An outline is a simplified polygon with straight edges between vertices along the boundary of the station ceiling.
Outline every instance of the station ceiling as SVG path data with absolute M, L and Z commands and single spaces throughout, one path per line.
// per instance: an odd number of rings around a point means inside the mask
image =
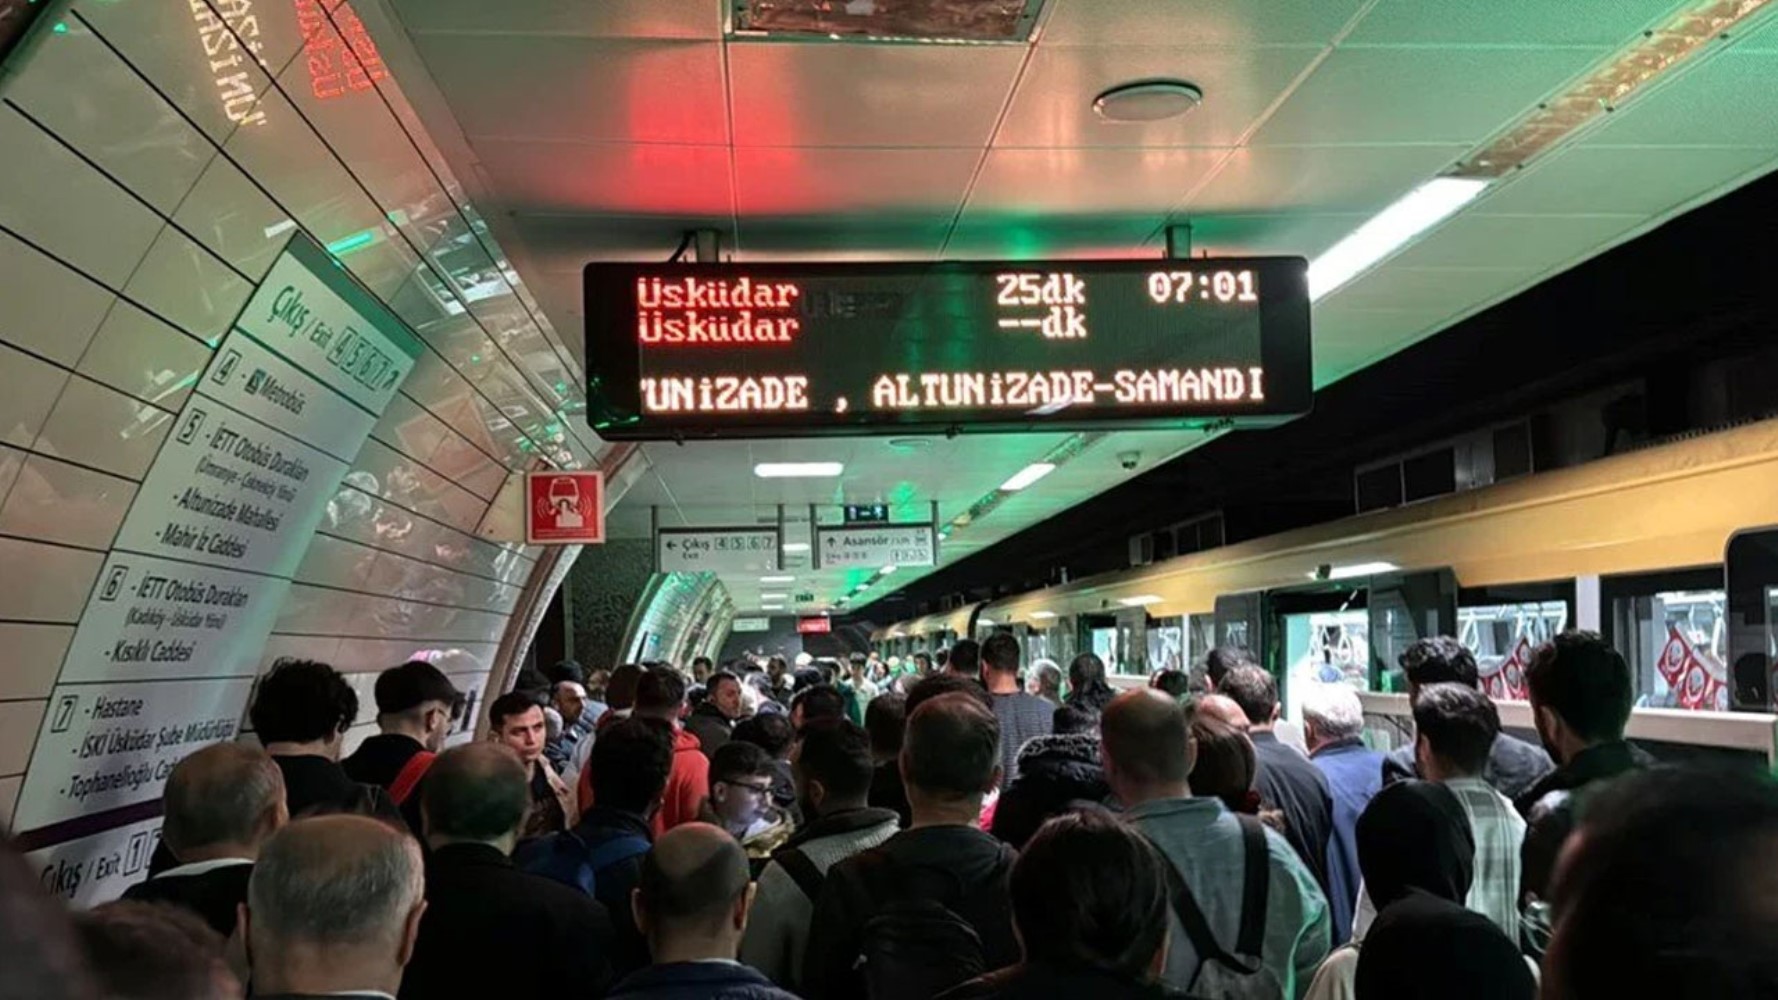
M 580 268 L 591 260 L 665 260 L 687 228 L 718 228 L 736 261 L 1159 256 L 1167 225 L 1190 223 L 1195 253 L 1288 254 L 1315 257 L 1421 184 L 1454 168 L 1686 16 L 1738 6 L 1705 0 L 1046 0 L 1030 43 L 1002 45 L 871 44 L 734 37 L 728 0 L 378 0 L 389 26 L 383 55 L 572 354 L 581 355 Z M 1315 382 L 1325 386 L 1778 167 L 1778 27 L 1763 9 L 1515 172 L 1385 263 L 1316 303 Z M 650 468 L 612 515 L 616 535 L 645 536 L 655 508 L 663 525 L 775 522 L 779 503 L 804 520 L 810 503 L 891 502 L 899 518 L 953 518 L 1067 439 L 1052 433 L 912 441 L 873 439 L 644 446 Z M 1112 434 L 947 540 L 941 559 L 951 563 L 1202 443 L 1205 434 L 1185 431 Z M 1089 105 L 1107 87 L 1152 76 L 1185 79 L 1203 90 L 1203 105 L 1181 118 L 1144 124 L 1101 122 Z M 751 466 L 773 460 L 845 462 L 839 480 L 757 480 Z M 831 603 L 858 579 L 796 566 L 795 590 Z M 776 587 L 750 577 L 724 580 L 744 611 Z M 1130 471 L 1117 457 L 1133 450 L 1142 456 Z M 909 568 L 892 578 L 898 587 L 921 575 Z

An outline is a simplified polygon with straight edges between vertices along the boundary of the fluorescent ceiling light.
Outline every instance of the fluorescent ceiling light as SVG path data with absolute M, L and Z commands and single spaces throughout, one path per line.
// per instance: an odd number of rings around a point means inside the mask
M 842 475 L 844 471 L 844 463 L 834 462 L 767 462 L 754 465 L 754 474 L 760 478 L 812 478 L 835 477 Z
M 993 627 L 997 624 L 991 620 L 983 618 L 978 618 L 975 624 L 979 627 Z
M 762 593 L 759 600 L 766 601 L 782 601 L 788 598 L 788 594 L 778 593 Z
M 759 577 L 759 582 L 769 584 L 794 582 L 796 578 L 791 575 L 771 575 Z
M 1034 611 L 1029 616 L 1034 619 L 1044 620 L 1053 619 L 1057 617 L 1056 613 L 1048 611 Z
M 888 575 L 895 572 L 899 569 L 899 566 L 895 564 L 890 564 L 881 568 L 880 575 Z
M 763 604 L 759 607 L 761 611 L 780 611 L 784 610 L 784 606 L 779 604 Z
M 1163 599 L 1157 595 L 1144 594 L 1119 599 L 1119 603 L 1126 607 L 1142 607 L 1158 603 Z
M 1400 568 L 1394 563 L 1378 561 L 1332 567 L 1325 578 L 1329 580 L 1340 580 L 1377 575 L 1396 571 Z M 1317 573 L 1313 572 L 1308 575 L 1313 579 L 1324 579 Z
M 807 552 L 811 549 L 809 543 L 799 542 L 788 542 L 783 545 L 783 551 L 787 553 L 800 553 Z
M 1028 487 L 1040 480 L 1055 470 L 1056 465 L 1048 462 L 1038 462 L 1029 465 L 1014 475 L 1001 485 L 999 489 L 1006 492 L 1015 492 Z
M 1490 184 L 1486 178 L 1438 177 L 1423 184 L 1369 220 L 1314 260 L 1309 266 L 1309 292 L 1311 300 L 1319 300 L 1367 270 L 1420 234 L 1451 216 L 1480 194 Z

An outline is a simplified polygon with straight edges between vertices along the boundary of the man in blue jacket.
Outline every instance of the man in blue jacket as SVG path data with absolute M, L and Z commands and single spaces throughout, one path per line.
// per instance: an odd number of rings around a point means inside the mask
M 1326 777 L 1332 799 L 1332 830 L 1327 851 L 1329 904 L 1336 945 L 1350 939 L 1360 880 L 1355 830 L 1358 818 L 1381 786 L 1383 753 L 1367 748 L 1360 737 L 1364 727 L 1363 709 L 1355 691 L 1346 684 L 1313 683 L 1303 698 L 1302 711 L 1311 761 Z
M 635 915 L 649 943 L 653 964 L 624 978 L 610 995 L 611 1000 L 796 1000 L 795 996 L 775 986 L 763 974 L 735 961 L 754 895 L 747 856 L 731 836 L 715 825 L 694 822 L 677 826 L 659 838 L 645 860 L 634 903 Z

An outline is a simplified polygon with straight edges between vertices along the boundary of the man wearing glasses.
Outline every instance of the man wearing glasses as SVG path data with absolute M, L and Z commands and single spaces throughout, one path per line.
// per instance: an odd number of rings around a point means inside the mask
M 710 794 L 706 804 L 704 820 L 723 828 L 745 848 L 756 869 L 763 866 L 764 859 L 791 834 L 790 824 L 774 806 L 771 794 L 775 772 L 772 758 L 761 748 L 751 743 L 732 741 L 718 748 L 710 762 Z

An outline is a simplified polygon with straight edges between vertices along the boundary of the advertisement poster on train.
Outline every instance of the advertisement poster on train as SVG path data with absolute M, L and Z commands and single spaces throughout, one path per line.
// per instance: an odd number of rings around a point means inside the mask
M 421 354 L 422 345 L 397 317 L 351 279 L 320 246 L 301 233 L 293 237 L 219 344 L 149 469 L 98 576 L 52 692 L 16 809 L 14 827 L 22 831 L 157 799 L 173 764 L 199 745 L 235 737 L 268 637 L 291 593 L 292 579 L 360 449 Z

